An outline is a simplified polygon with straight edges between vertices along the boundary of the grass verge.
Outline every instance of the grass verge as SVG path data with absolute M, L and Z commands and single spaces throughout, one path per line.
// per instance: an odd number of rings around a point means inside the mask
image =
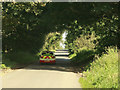
M 112 90 L 115 90 L 113 89 L 118 88 L 118 53 L 116 48 L 109 48 L 106 50 L 106 54 L 103 53 L 102 56 L 98 57 L 96 57 L 96 59 L 91 63 L 89 64 L 91 65 L 90 68 L 86 69 L 88 70 L 83 72 L 83 77 L 79 78 L 81 79 L 79 80 L 82 86 L 82 88 L 112 88 Z

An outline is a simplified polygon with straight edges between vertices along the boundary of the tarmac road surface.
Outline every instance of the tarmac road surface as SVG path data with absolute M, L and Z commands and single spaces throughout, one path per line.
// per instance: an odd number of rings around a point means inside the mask
M 79 78 L 76 73 L 74 73 L 71 69 L 70 64 L 69 66 L 70 59 L 68 57 L 68 51 L 66 50 L 58 50 L 55 52 L 56 58 L 56 65 L 42 65 L 37 62 L 22 69 L 20 69 L 10 72 L 6 74 L 2 77 L 2 88 L 80 88 Z

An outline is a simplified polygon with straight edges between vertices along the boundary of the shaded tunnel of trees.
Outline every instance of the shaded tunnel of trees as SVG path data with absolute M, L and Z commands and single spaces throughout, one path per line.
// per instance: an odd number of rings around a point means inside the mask
M 6 68 L 6 66 L 13 68 L 20 64 L 30 64 L 34 62 L 39 60 L 39 56 L 43 50 L 52 50 L 54 51 L 61 48 L 59 44 L 62 38 L 62 34 L 66 31 L 67 35 L 65 43 L 66 47 L 69 51 L 69 56 L 71 60 L 71 63 L 79 67 L 78 69 L 83 72 L 83 78 L 80 79 L 80 82 L 83 88 L 118 88 L 118 51 L 120 48 L 120 22 L 119 18 L 120 14 L 120 2 L 104 2 L 100 3 L 96 2 L 76 2 L 78 3 L 70 2 L 59 3 L 53 2 L 37 2 L 39 3 L 31 2 L 25 2 L 27 3 L 19 2 L 13 3 L 3 2 L 2 5 L 2 64 L 2 68 Z
M 58 44 L 56 41 L 60 41 L 61 37 L 61 34 L 66 30 L 68 33 L 67 37 L 67 41 L 65 43 L 67 48 L 69 49 L 70 53 L 79 52 L 79 48 L 83 48 L 92 49 L 94 48 L 98 50 L 98 52 L 103 52 L 105 48 L 105 47 L 112 46 L 116 46 L 120 47 L 120 40 L 119 42 L 120 31 L 118 27 L 119 23 L 118 16 L 120 15 L 119 13 L 119 9 L 120 3 L 114 2 L 116 3 L 100 3 L 90 2 L 92 3 L 82 2 L 77 3 L 69 2 L 64 3 L 48 2 L 41 2 L 37 3 L 33 2 L 25 3 L 21 2 L 13 3 L 4 2 L 2 5 L 2 47 L 3 55 L 6 51 L 8 53 L 21 51 L 24 52 L 28 52 L 34 54 L 38 53 L 42 48 L 50 48 L 50 47 L 54 49 L 57 48 Z

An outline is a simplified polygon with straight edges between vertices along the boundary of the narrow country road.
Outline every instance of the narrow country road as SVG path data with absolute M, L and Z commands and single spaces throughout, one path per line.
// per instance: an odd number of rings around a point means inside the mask
M 2 78 L 2 88 L 80 88 L 79 79 L 79 78 L 76 73 L 72 72 L 71 68 L 69 64 L 70 61 L 68 57 L 68 51 L 66 50 L 58 50 L 55 52 L 56 58 L 56 65 L 40 65 L 38 62 L 28 66 L 28 67 L 22 69 L 16 70 L 12 72 L 5 74 Z

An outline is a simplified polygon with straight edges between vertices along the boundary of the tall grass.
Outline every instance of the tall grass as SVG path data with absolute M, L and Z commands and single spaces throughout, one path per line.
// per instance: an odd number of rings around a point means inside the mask
M 109 48 L 106 50 L 106 54 L 103 53 L 102 56 L 98 57 L 96 57 L 95 61 L 92 62 L 90 68 L 83 72 L 83 74 L 84 76 L 79 79 L 81 80 L 79 80 L 82 86 L 82 88 L 118 88 L 118 55 L 117 48 Z

